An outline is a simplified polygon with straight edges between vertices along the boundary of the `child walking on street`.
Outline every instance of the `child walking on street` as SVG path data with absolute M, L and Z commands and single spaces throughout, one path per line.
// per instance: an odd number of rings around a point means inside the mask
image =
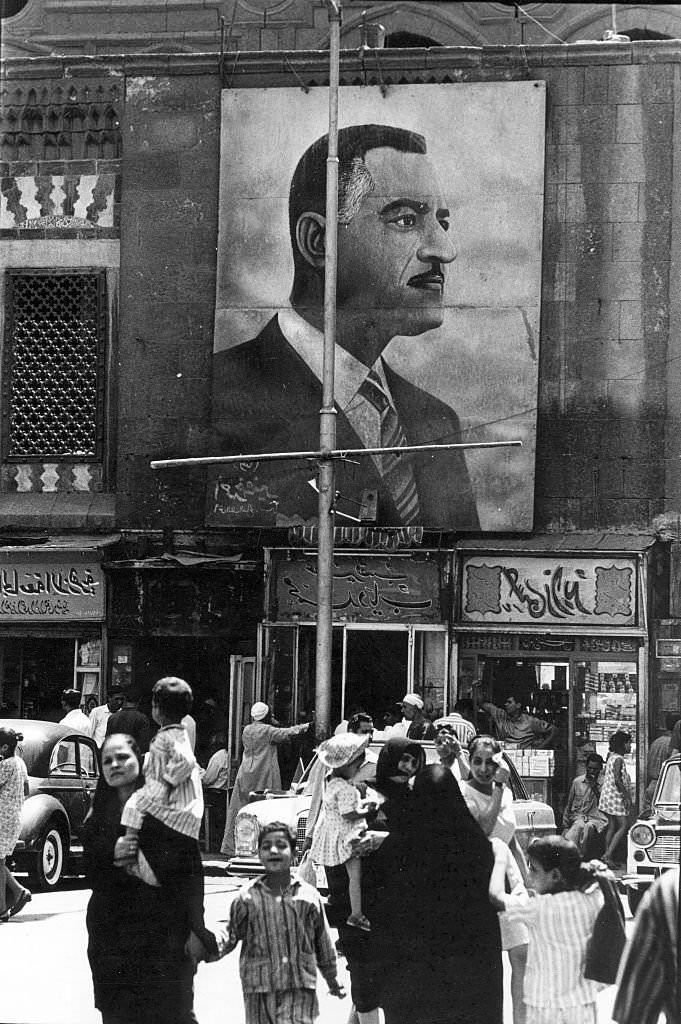
M 366 818 L 373 804 L 362 799 L 352 780 L 363 762 L 370 735 L 344 733 L 332 737 L 321 744 L 317 752 L 320 761 L 331 770 L 327 777 L 321 813 L 313 834 L 310 855 L 313 861 L 324 866 L 344 865 L 348 875 L 351 912 L 346 924 L 364 931 L 370 931 L 372 925 L 362 911 L 361 880 L 361 859 L 353 854 L 352 844 L 366 829 Z
M 245 1024 L 313 1024 L 319 1013 L 316 991 L 317 967 L 325 978 L 332 995 L 343 998 L 346 993 L 337 980 L 336 955 L 319 894 L 313 887 L 292 876 L 291 867 L 295 849 L 295 838 L 286 823 L 274 822 L 264 827 L 260 836 L 258 854 L 266 872 L 241 889 L 231 905 L 228 938 L 219 955 L 229 953 L 241 940 L 240 971 L 245 1008 Z
M 605 986 L 584 976 L 587 943 L 592 934 L 596 918 L 604 902 L 602 892 L 593 872 L 581 862 L 579 850 L 575 844 L 558 836 L 552 835 L 531 841 L 528 849 L 529 883 L 536 895 L 527 897 L 505 897 L 506 917 L 509 922 L 523 922 L 528 928 L 529 946 L 524 986 L 527 1024 L 597 1024 L 597 994 Z
M 174 885 L 180 890 L 189 912 L 192 930 L 210 955 L 217 951 L 215 937 L 204 924 L 204 879 L 198 838 L 204 810 L 203 795 L 198 764 L 192 750 L 187 731 L 180 721 L 190 712 L 193 700 L 192 690 L 187 681 L 174 677 L 163 677 L 152 688 L 152 717 L 160 728 L 151 742 L 144 766 L 145 784 L 133 793 L 124 806 L 121 818 L 126 836 L 138 842 L 138 862 L 127 870 L 149 885 Z

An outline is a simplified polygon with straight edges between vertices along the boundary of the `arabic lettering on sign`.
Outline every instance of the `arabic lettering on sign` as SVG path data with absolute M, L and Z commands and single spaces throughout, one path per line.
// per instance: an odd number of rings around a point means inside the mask
M 492 564 L 482 560 L 467 560 L 464 571 L 463 617 L 471 621 L 538 622 L 561 622 L 627 625 L 633 624 L 635 619 L 635 592 L 636 570 L 634 560 L 613 558 L 605 560 L 566 558 L 559 562 L 527 557 L 510 563 Z
M 0 569 L 0 596 L 7 597 L 51 595 L 66 597 L 95 597 L 101 584 L 95 580 L 89 567 L 77 568 L 72 566 L 69 570 L 44 568 L 37 571 L 32 570 Z
M 70 616 L 69 602 L 64 600 L 54 600 L 49 599 L 35 599 L 31 601 L 20 600 L 12 601 L 5 599 L 0 599 L 0 616 L 37 618 Z
M 438 568 L 436 564 L 425 562 L 414 564 L 405 559 L 390 559 L 339 558 L 334 561 L 332 600 L 333 613 L 337 618 L 376 621 L 408 621 L 424 619 L 436 622 L 439 618 L 439 601 Z M 316 618 L 318 595 L 317 563 L 310 558 L 300 562 L 286 562 L 281 564 L 277 579 L 278 619 L 298 618 L 307 619 Z
M 99 619 L 104 617 L 104 591 L 102 571 L 98 565 L 66 564 L 31 564 L 0 568 L 0 620 L 48 620 L 58 618 L 82 619 Z

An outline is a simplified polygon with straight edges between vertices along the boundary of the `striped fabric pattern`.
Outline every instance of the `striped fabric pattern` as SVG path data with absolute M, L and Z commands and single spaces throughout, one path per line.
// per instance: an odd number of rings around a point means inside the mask
M 551 1008 L 557 1010 L 580 1006 L 587 1006 L 595 1001 L 602 986 L 585 978 L 583 974 L 587 941 L 592 933 L 595 920 L 603 903 L 603 896 L 596 882 L 587 892 L 571 891 L 539 895 L 516 903 L 507 902 L 506 915 L 509 921 L 521 921 L 527 925 L 530 940 L 524 986 L 524 1000 L 529 1006 Z
M 394 453 L 388 453 L 381 456 L 379 462 L 379 472 L 394 501 L 402 521 L 407 524 L 415 521 L 419 513 L 418 495 L 410 461 Z M 395 408 L 389 398 L 377 374 L 371 370 L 357 392 L 370 403 L 380 414 L 380 425 L 381 447 L 387 448 L 404 446 L 407 442 Z
M 316 991 L 318 969 L 330 985 L 337 977 L 336 954 L 326 920 L 320 894 L 311 886 L 294 877 L 286 891 L 279 897 L 268 889 L 263 875 L 241 889 L 230 907 L 229 933 L 224 952 L 230 952 L 241 939 L 240 974 L 244 996 L 250 993 L 271 993 L 295 990 Z
M 203 794 L 198 763 L 192 751 L 187 730 L 178 724 L 161 728 L 151 742 L 144 766 L 145 784 L 130 797 L 123 810 L 121 820 L 124 827 L 141 828 L 144 817 L 147 813 L 175 831 L 192 838 L 198 839 L 204 810 Z
M 632 933 L 621 960 L 617 980 L 618 989 L 613 1010 L 613 1019 L 620 1024 L 657 1024 L 660 1013 L 665 1013 L 667 1022 L 678 1022 L 681 1018 L 677 990 L 677 921 L 679 890 L 677 872 L 669 871 L 653 884 L 638 908 Z

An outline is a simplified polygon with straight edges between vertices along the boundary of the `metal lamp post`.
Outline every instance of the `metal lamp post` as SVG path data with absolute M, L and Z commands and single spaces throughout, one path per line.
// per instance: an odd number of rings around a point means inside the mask
M 330 33 L 328 147 L 326 171 L 324 314 L 324 331 L 322 393 L 322 407 L 320 413 L 320 449 L 323 455 L 333 451 L 336 443 L 336 412 L 334 404 L 338 199 L 338 111 L 341 4 L 335 0 L 327 0 Z M 317 739 L 325 739 L 330 727 L 332 639 L 332 605 L 333 585 L 335 468 L 333 458 L 321 458 L 319 469 L 318 534 L 318 582 L 316 656 L 315 716 Z

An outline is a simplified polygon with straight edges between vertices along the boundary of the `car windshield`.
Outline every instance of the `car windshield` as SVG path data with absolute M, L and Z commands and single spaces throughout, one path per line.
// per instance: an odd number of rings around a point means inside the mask
M 671 804 L 678 807 L 681 795 L 681 761 L 669 765 L 666 770 L 658 793 L 656 799 L 656 804 Z

